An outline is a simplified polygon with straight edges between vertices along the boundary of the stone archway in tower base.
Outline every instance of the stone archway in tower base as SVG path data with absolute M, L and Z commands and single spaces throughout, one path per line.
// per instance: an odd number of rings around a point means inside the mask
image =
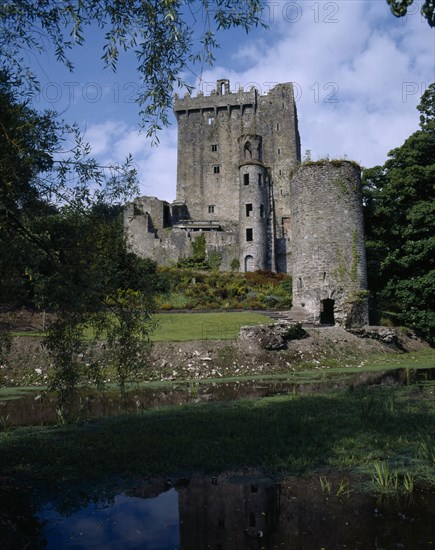
M 328 298 L 320 301 L 320 324 L 335 325 L 335 319 L 334 310 L 335 300 Z
M 344 328 L 359 327 L 368 324 L 368 308 L 367 291 L 361 290 L 346 291 L 345 289 L 340 288 L 325 292 L 325 289 L 298 291 L 294 289 L 293 308 L 296 311 L 303 311 L 306 317 L 306 321 L 313 324 L 336 325 Z

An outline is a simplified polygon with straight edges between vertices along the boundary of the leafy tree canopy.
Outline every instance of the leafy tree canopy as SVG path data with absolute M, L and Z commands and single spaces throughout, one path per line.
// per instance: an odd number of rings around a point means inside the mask
M 402 17 L 406 15 L 409 7 L 415 0 L 387 0 L 388 3 L 393 14 L 397 17 Z M 431 27 L 435 27 L 435 0 L 424 0 L 421 6 L 421 12 L 422 16 L 426 19 Z
M 402 321 L 418 330 L 434 344 L 435 324 L 435 82 L 427 88 L 418 107 L 420 114 L 420 130 L 411 135 L 402 146 L 391 151 L 385 164 L 366 170 L 364 174 L 366 202 L 366 214 L 367 248 L 370 288 L 377 292 L 381 308 L 396 313 Z
M 137 100 L 141 109 L 140 113 L 149 135 L 154 135 L 160 124 L 168 124 L 167 113 L 172 104 L 172 94 L 175 87 L 189 88 L 182 73 L 193 64 L 212 63 L 214 50 L 218 47 L 215 35 L 216 31 L 238 27 L 247 31 L 261 23 L 262 0 L 245 0 L 241 2 L 231 2 L 227 0 L 163 0 L 158 2 L 147 0 L 125 0 L 121 2 L 110 0 L 72 0 L 60 2 L 10 0 L 0 4 L 0 44 L 4 65 L 16 74 L 30 74 L 22 53 L 28 50 L 43 52 L 51 44 L 58 60 L 73 71 L 73 65 L 67 54 L 73 46 L 84 44 L 87 30 L 92 26 L 97 26 L 105 33 L 102 54 L 103 63 L 115 71 L 122 51 L 133 51 L 136 56 L 141 87 Z

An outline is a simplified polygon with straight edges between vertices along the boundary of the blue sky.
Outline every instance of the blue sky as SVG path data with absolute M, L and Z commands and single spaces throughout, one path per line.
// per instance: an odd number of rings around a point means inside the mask
M 435 33 L 421 17 L 419 10 L 421 2 L 416 1 L 406 18 L 398 19 L 392 15 L 385 0 L 297 1 L 270 0 L 263 16 L 270 29 L 258 29 L 248 34 L 241 30 L 220 33 L 218 37 L 221 47 L 216 53 L 216 62 L 213 68 L 195 67 L 184 75 L 197 89 L 209 92 L 218 78 L 229 78 L 233 90 L 255 86 L 263 93 L 279 82 L 293 82 L 295 86 L 302 151 L 309 149 L 313 159 L 326 156 L 351 158 L 367 167 L 384 163 L 390 150 L 402 144 L 407 137 L 418 128 L 418 112 L 415 108 L 424 89 L 435 80 Z M 75 73 L 70 73 L 57 63 L 50 51 L 38 57 L 27 54 L 41 81 L 41 90 L 35 104 L 39 108 L 54 108 L 67 120 L 78 122 L 96 157 L 103 162 L 121 162 L 131 152 L 138 167 L 141 193 L 169 200 L 175 199 L 176 175 L 176 123 L 159 134 L 160 145 L 152 148 L 148 139 L 138 131 L 139 114 L 134 99 L 138 84 L 135 73 L 136 61 L 132 55 L 122 56 L 117 74 L 102 68 L 102 34 L 92 32 L 86 47 L 74 50 L 71 56 L 76 66 Z

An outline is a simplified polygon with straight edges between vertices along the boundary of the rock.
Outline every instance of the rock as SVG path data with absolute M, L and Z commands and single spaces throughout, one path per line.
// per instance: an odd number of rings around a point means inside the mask
M 245 327 L 241 327 L 239 339 L 244 340 L 256 340 L 262 349 L 273 351 L 287 349 L 287 343 L 289 340 L 305 338 L 307 334 L 300 324 L 294 324 L 284 321 L 278 323 Z

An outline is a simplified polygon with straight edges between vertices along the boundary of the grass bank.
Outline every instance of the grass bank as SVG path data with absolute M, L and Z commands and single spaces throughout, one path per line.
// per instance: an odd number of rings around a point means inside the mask
M 235 340 L 238 336 L 241 326 L 248 325 L 268 324 L 274 321 L 263 313 L 247 312 L 227 312 L 205 313 L 178 313 L 156 314 L 153 318 L 156 322 L 156 328 L 152 333 L 150 337 L 151 341 L 158 342 L 169 342 L 203 340 Z
M 259 467 L 279 473 L 305 473 L 321 468 L 345 470 L 364 475 L 368 480 L 375 472 L 375 463 L 384 463 L 401 474 L 412 472 L 416 482 L 435 485 L 435 439 L 434 435 L 435 405 L 433 384 L 403 387 L 377 387 L 329 392 L 321 395 L 291 395 L 253 400 L 243 400 L 222 404 L 200 404 L 150 410 L 143 413 L 109 418 L 69 426 L 21 428 L 0 433 L 0 472 L 28 485 L 42 484 L 52 489 L 89 479 L 96 480 L 118 475 L 188 474 L 193 471 L 221 471 L 226 469 Z

